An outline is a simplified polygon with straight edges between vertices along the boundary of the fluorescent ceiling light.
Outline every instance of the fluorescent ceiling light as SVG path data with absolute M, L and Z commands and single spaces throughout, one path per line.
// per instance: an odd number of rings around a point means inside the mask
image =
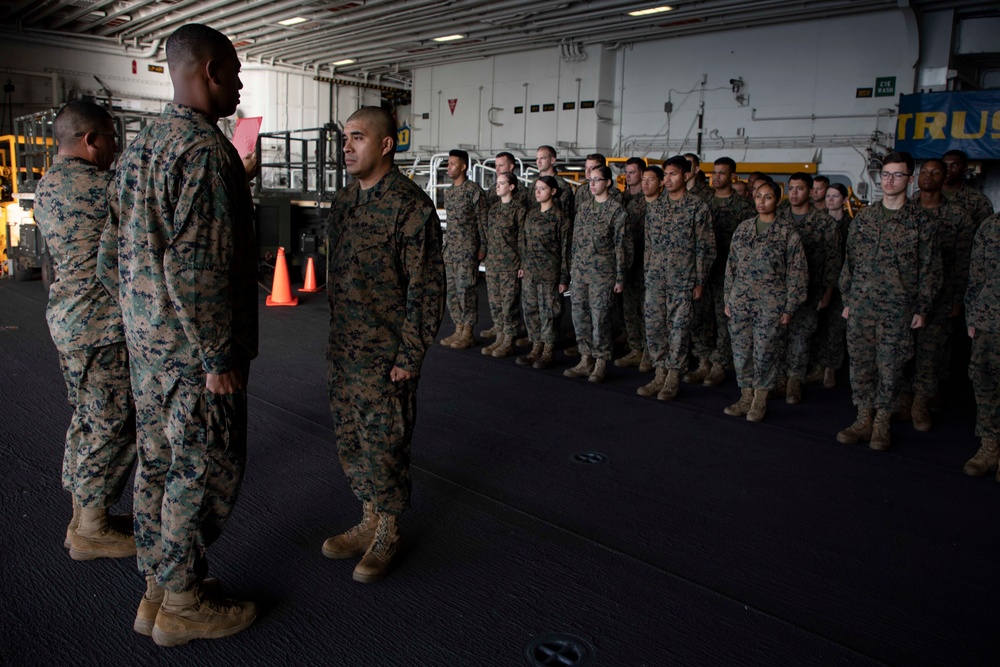
M 628 15 L 635 17 L 649 15 L 671 11 L 674 7 L 666 6 L 660 6 L 656 7 L 628 12 Z
M 343 59 L 332 63 L 333 66 L 343 66 L 355 63 L 357 61 L 347 58 L 349 59 Z
M 459 40 L 464 38 L 466 36 L 459 34 L 455 34 L 453 35 L 444 36 L 436 38 L 433 38 L 433 41 L 438 42 L 445 42 Z
M 308 21 L 308 19 L 301 17 L 296 17 L 287 19 L 278 22 L 279 25 L 287 26 L 291 26 L 300 24 Z

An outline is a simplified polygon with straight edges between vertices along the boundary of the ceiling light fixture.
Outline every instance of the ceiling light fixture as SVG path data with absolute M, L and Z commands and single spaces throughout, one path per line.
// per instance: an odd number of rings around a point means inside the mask
M 462 39 L 466 36 L 459 34 L 455 34 L 453 35 L 444 36 L 436 38 L 433 38 L 433 41 L 438 42 L 446 42 L 458 40 Z
M 628 12 L 629 16 L 637 17 L 661 13 L 673 10 L 673 7 L 669 6 L 660 6 L 656 7 Z
M 308 21 L 308 19 L 301 17 L 296 17 L 287 19 L 278 22 L 279 25 L 286 26 L 292 26 L 300 24 Z
M 347 58 L 349 59 L 344 59 L 330 63 L 334 66 L 343 66 L 353 64 L 357 61 L 356 60 Z

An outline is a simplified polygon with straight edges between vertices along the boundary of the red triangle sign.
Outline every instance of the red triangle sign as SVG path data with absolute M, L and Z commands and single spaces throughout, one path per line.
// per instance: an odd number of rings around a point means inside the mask
M 457 98 L 455 99 L 450 99 L 448 100 L 448 104 L 450 109 L 451 115 L 454 115 L 455 109 L 457 105 Z

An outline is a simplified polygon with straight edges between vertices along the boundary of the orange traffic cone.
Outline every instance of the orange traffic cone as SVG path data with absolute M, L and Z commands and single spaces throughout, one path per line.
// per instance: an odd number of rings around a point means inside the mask
M 317 288 L 315 273 L 314 261 L 312 257 L 308 257 L 307 262 L 304 286 L 298 290 L 299 292 L 312 293 L 321 291 L 321 288 Z
M 291 294 L 288 270 L 283 247 L 279 247 L 276 259 L 274 277 L 272 287 L 272 293 L 266 299 L 266 306 L 293 306 L 297 305 L 298 301 L 297 297 L 293 297 Z

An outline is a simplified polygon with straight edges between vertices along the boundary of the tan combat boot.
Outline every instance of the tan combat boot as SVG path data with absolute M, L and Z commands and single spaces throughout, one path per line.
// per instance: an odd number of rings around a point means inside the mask
M 889 449 L 891 445 L 890 438 L 890 424 L 892 413 L 886 409 L 878 409 L 873 423 L 871 439 L 869 445 L 871 449 L 879 451 L 885 451 Z
M 515 361 L 519 365 L 531 365 L 535 363 L 541 354 L 543 349 L 543 344 L 539 342 L 532 344 L 531 350 L 525 354 L 517 357 Z
M 614 361 L 614 366 L 621 368 L 637 367 L 642 362 L 642 351 L 637 349 L 632 350 L 626 355 Z
M 345 532 L 325 540 L 322 546 L 323 555 L 332 559 L 341 559 L 354 557 L 363 554 L 368 548 L 374 538 L 377 521 L 374 502 L 364 502 L 363 507 L 363 514 L 360 522 Z
M 456 338 L 450 346 L 454 349 L 466 349 L 474 346 L 475 342 L 473 335 L 471 324 L 461 324 Z
M 652 372 L 654 368 L 651 358 L 647 349 L 643 349 L 642 358 L 638 367 L 640 372 L 645 373 Z
M 730 416 L 745 416 L 749 411 L 751 407 L 754 394 L 754 390 L 748 386 L 741 389 L 741 396 L 740 400 L 724 409 L 724 413 Z
M 193 639 L 212 639 L 226 637 L 244 630 L 252 624 L 256 617 L 256 609 L 253 602 L 232 600 L 210 596 L 200 587 L 179 593 L 165 590 L 151 633 L 154 642 L 160 646 L 175 646 L 185 644 Z
M 578 345 L 575 344 L 569 347 L 564 350 L 564 354 L 567 356 L 576 356 L 580 354 Z
M 594 367 L 588 378 L 589 382 L 600 383 L 604 381 L 606 373 L 606 359 L 595 359 Z
M 447 347 L 451 347 L 454 342 L 456 341 L 459 336 L 462 324 L 456 324 L 456 328 L 455 332 L 451 335 L 444 338 L 439 341 L 441 345 Z
M 593 370 L 594 366 L 594 359 L 589 355 L 582 355 L 579 363 L 575 366 L 564 371 L 563 376 L 571 378 L 579 378 L 588 377 Z
M 63 545 L 65 549 L 70 549 L 73 536 L 74 536 L 79 525 L 80 517 L 80 506 L 74 495 L 72 498 L 72 515 L 71 520 L 67 527 L 65 539 Z
M 495 326 L 488 329 L 484 330 L 480 333 L 480 337 L 486 339 L 491 339 L 496 338 L 497 334 L 496 326 Z
M 873 410 L 869 408 L 858 407 L 858 412 L 855 422 L 851 425 L 837 434 L 837 441 L 843 444 L 856 444 L 860 441 L 864 440 L 866 441 L 871 439 L 873 422 Z
M 832 389 L 836 387 L 836 369 L 831 367 L 825 367 L 823 374 L 823 387 L 826 389 Z
M 803 380 L 803 384 L 813 384 L 821 382 L 823 380 L 824 372 L 823 367 L 819 365 L 816 365 L 809 371 Z
M 994 468 L 998 468 L 998 459 L 1000 459 L 1000 444 L 996 438 L 986 437 L 982 437 L 980 447 L 975 456 L 965 463 L 963 471 L 966 475 L 973 476 L 982 476 L 986 474 Z M 998 471 L 998 479 L 1000 479 L 1000 471 Z
M 703 381 L 703 386 L 714 387 L 724 383 L 726 373 L 724 365 L 716 363 L 712 365 L 712 366 L 708 374 Z
M 538 358 L 533 364 L 533 368 L 538 369 L 546 369 L 550 367 L 555 359 L 553 358 L 554 352 L 554 345 L 550 343 L 544 343 L 542 350 Z
M 70 541 L 70 557 L 75 560 L 90 560 L 98 558 L 124 558 L 136 556 L 134 534 L 122 532 L 108 525 L 107 508 L 80 508 L 80 521 L 75 533 Z
M 762 421 L 766 414 L 767 410 L 767 401 L 769 390 L 765 388 L 755 388 L 751 405 L 746 415 L 747 420 L 753 422 L 758 422 Z
M 802 382 L 797 378 L 788 378 L 786 386 L 785 399 L 787 404 L 795 405 L 800 403 L 802 398 Z
M 699 366 L 693 371 L 686 373 L 683 377 L 683 382 L 690 384 L 701 384 L 708 375 L 711 369 L 711 365 L 710 360 L 706 358 L 699 359 Z
M 645 385 L 637 389 L 637 394 L 644 397 L 656 396 L 663 387 L 666 380 L 666 370 L 658 366 L 655 370 L 655 375 L 652 381 Z
M 526 335 L 521 337 L 520 337 L 515 340 L 512 335 L 512 343 L 514 347 L 526 347 L 532 344 L 530 340 Z
M 677 396 L 679 389 L 679 385 L 681 377 L 680 371 L 676 369 L 667 370 L 663 386 L 657 394 L 657 399 L 661 401 L 672 401 Z
M 400 537 L 397 524 L 397 515 L 379 514 L 375 537 L 373 541 L 356 567 L 353 572 L 353 580 L 363 583 L 374 583 L 385 577 L 389 570 L 400 543 Z
M 485 356 L 492 356 L 493 352 L 503 343 L 504 334 L 500 333 L 495 336 L 494 341 L 487 345 L 482 348 L 481 353 Z
M 914 398 L 911 408 L 911 416 L 914 429 L 921 432 L 926 432 L 930 430 L 932 426 L 930 410 L 930 403 L 931 397 L 918 394 Z
M 146 636 L 151 636 L 154 626 L 156 617 L 164 597 L 164 589 L 157 584 L 154 576 L 146 576 L 146 590 L 140 601 L 133 627 L 136 633 Z M 200 585 L 201 591 L 208 596 L 221 594 L 221 581 L 212 578 L 203 580 Z
M 497 338 L 498 344 L 491 353 L 494 358 L 503 358 L 509 355 L 513 351 L 514 343 L 514 337 L 512 334 L 500 333 Z

